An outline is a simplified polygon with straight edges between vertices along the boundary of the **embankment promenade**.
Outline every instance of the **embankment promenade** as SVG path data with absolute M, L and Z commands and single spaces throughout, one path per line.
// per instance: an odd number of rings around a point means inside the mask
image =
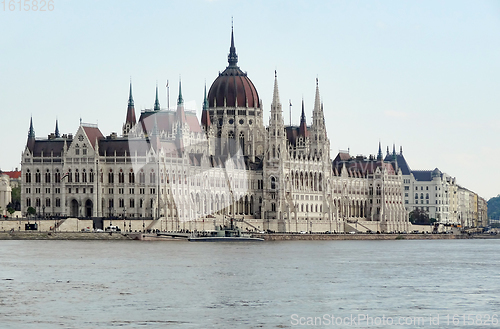
M 499 239 L 500 235 L 476 234 L 472 235 L 462 234 L 313 234 L 297 234 L 276 233 L 272 234 L 254 234 L 253 237 L 263 238 L 266 241 L 289 241 L 312 240 L 320 241 L 333 240 L 436 240 L 440 239 L 444 240 L 463 239 Z M 150 240 L 161 241 L 187 241 L 187 239 L 178 238 L 172 239 L 158 238 L 156 234 L 129 233 L 111 232 L 101 232 L 97 233 L 91 232 L 32 232 L 19 231 L 15 232 L 0 232 L 0 240 L 118 240 L 122 241 L 127 240 L 141 240 L 146 241 Z

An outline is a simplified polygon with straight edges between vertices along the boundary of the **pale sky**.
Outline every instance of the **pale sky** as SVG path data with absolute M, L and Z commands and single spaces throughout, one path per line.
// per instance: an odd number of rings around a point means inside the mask
M 274 69 L 278 72 L 279 89 L 285 121 L 289 122 L 289 99 L 292 103 L 292 122 L 298 124 L 300 116 L 300 101 L 304 98 L 308 123 L 311 123 L 316 76 L 319 82 L 333 158 L 339 150 L 350 149 L 351 155 L 376 153 L 379 140 L 385 153 L 387 145 L 403 146 L 404 154 L 412 170 L 430 170 L 437 168 L 457 178 L 457 182 L 487 199 L 500 193 L 500 39 L 500 1 L 238 1 L 234 0 L 138 1 L 76 1 L 54 0 L 54 11 L 16 11 L 0 7 L 0 168 L 5 171 L 20 167 L 21 154 L 25 146 L 31 115 L 37 137 L 45 137 L 53 131 L 57 117 L 61 133 L 75 133 L 80 121 L 98 124 L 103 134 L 120 133 L 126 114 L 129 83 L 131 77 L 137 118 L 143 108 L 152 108 L 158 81 L 161 107 L 166 107 L 166 79 L 170 81 L 170 106 L 175 104 L 180 76 L 186 106 L 200 111 L 205 81 L 208 89 L 219 73 L 227 66 L 232 16 L 239 64 L 255 85 L 264 105 L 267 125 L 273 89 Z

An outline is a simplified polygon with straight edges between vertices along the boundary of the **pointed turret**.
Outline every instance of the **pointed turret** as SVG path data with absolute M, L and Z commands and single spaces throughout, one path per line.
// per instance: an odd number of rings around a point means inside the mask
M 315 98 L 314 111 L 321 111 L 321 103 L 319 89 L 319 82 L 317 77 L 316 80 L 316 89 Z
M 126 120 L 123 126 L 123 127 L 122 131 L 124 136 L 127 136 L 132 128 L 135 126 L 136 122 L 135 110 L 133 97 L 132 96 L 132 85 L 130 80 L 129 93 L 128 105 L 127 109 Z
M 56 138 L 59 138 L 60 136 L 60 134 L 58 124 L 58 120 L 56 119 L 55 133 L 54 133 Z
M 234 38 L 233 27 L 232 25 L 231 36 L 231 42 L 230 51 L 228 57 L 229 68 L 230 67 L 237 67 L 238 57 L 236 53 L 236 49 L 234 45 Z
M 400 155 L 403 155 L 403 150 L 401 145 L 400 148 Z
M 211 124 L 210 117 L 208 111 L 208 107 L 209 107 L 207 98 L 206 89 L 206 85 L 205 83 L 204 93 L 204 97 L 202 113 L 201 122 L 202 127 L 204 127 L 206 132 L 208 132 L 208 128 L 209 128 Z
M 30 126 L 28 135 L 28 139 L 33 138 L 34 140 L 35 136 L 35 132 L 33 127 L 32 116 L 30 119 Z
M 280 131 L 284 130 L 284 124 L 282 116 L 282 107 L 280 102 L 279 93 L 278 83 L 277 78 L 277 73 L 275 69 L 274 91 L 273 94 L 273 98 L 271 106 L 271 113 L 269 121 L 271 126 Z M 281 134 L 277 135 L 281 136 Z
M 389 146 L 387 146 L 386 155 L 387 156 L 389 156 L 390 155 Z
M 378 161 L 382 161 L 383 157 L 381 149 L 381 143 L 379 140 L 379 144 L 377 158 Z
M 28 136 L 27 145 L 28 149 L 32 152 L 34 148 L 35 140 L 35 132 L 33 127 L 32 116 L 30 119 L 30 126 Z
M 156 97 L 154 106 L 154 110 L 156 111 L 160 111 L 160 105 L 158 97 L 158 85 L 156 85 Z
M 183 96 L 182 98 L 181 84 L 181 80 L 179 80 L 179 93 L 177 103 L 177 105 L 183 105 L 184 103 Z
M 182 129 L 182 126 L 185 122 L 186 124 L 186 118 L 184 110 L 184 101 L 182 96 L 181 85 L 181 80 L 179 80 L 179 94 L 177 102 L 177 108 L 176 117 L 180 125 L 179 128 Z
M 275 69 L 275 77 L 274 86 L 273 99 L 272 106 L 275 107 L 279 105 L 277 104 L 280 104 L 279 94 L 278 85 L 277 76 L 277 72 Z
M 307 129 L 305 113 L 304 106 L 304 101 L 302 98 L 302 108 L 300 124 L 299 129 L 299 135 L 304 137 L 308 137 L 308 133 Z

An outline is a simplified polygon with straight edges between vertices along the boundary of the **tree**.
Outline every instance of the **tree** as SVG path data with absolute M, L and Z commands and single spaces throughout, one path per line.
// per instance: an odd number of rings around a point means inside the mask
M 28 215 L 35 215 L 36 213 L 36 212 L 35 208 L 31 207 L 28 207 L 27 211 Z
M 12 207 L 16 210 L 18 211 L 21 210 L 20 203 L 21 205 L 21 190 L 20 186 L 16 187 L 13 187 L 12 190 L 11 195 L 11 199 Z
M 493 197 L 489 199 L 487 203 L 488 207 L 488 216 L 490 219 L 499 220 L 500 220 L 500 195 L 496 196 L 498 197 Z
M 9 207 L 8 206 L 7 211 L 11 216 L 15 211 L 15 209 L 11 207 Z
M 411 212 L 410 213 L 410 222 L 415 225 L 429 225 L 433 222 L 429 217 L 428 212 L 417 208 Z M 435 218 L 434 221 L 436 221 Z

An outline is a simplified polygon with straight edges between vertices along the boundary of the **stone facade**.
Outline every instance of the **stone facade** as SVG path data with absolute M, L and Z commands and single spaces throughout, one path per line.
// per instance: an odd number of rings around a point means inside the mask
M 264 108 L 255 87 L 246 74 L 239 69 L 232 34 L 228 66 L 214 82 L 204 100 L 201 121 L 193 112 L 185 111 L 180 82 L 176 111 L 162 110 L 157 97 L 154 108 L 143 111 L 136 123 L 131 86 L 126 118 L 121 137 L 114 133 L 105 137 L 96 125 L 81 123 L 75 134 L 59 135 L 58 129 L 46 139 L 36 139 L 31 121 L 27 145 L 22 156 L 22 210 L 32 207 L 45 216 L 100 217 L 113 221 L 126 230 L 208 230 L 223 224 L 228 217 L 235 218 L 237 225 L 247 230 L 288 232 L 311 231 L 315 232 L 374 231 L 388 232 L 409 230 L 408 214 L 403 205 L 403 174 L 395 165 L 382 159 L 380 149 L 378 157 L 352 157 L 346 152 L 340 152 L 332 162 L 318 80 L 311 125 L 307 125 L 303 102 L 300 126 L 285 126 L 283 118 L 276 73 L 269 122 L 265 127 L 263 118 Z
M 11 195 L 12 189 L 10 185 L 10 179 L 8 175 L 6 175 L 0 174 L 0 216 L 4 216 L 8 214 L 7 210 L 7 206 L 10 204 L 11 200 Z

